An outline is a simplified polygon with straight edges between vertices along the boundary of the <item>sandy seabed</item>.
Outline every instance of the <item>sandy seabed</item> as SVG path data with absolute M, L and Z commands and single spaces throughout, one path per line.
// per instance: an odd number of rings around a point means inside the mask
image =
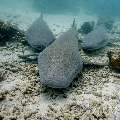
M 49 88 L 42 86 L 39 80 L 40 79 L 38 73 L 38 68 L 37 64 L 30 64 L 25 62 L 21 62 L 17 55 L 19 54 L 23 55 L 23 51 L 26 53 L 31 52 L 29 48 L 18 41 L 14 41 L 16 42 L 9 43 L 5 46 L 0 48 L 0 74 L 4 77 L 0 79 L 0 120 L 120 120 L 120 79 L 119 74 L 115 73 L 108 68 L 110 67 L 106 66 L 98 69 L 92 68 L 85 68 L 82 73 L 77 76 L 77 77 L 67 89 L 59 90 Z M 91 55 L 86 55 L 81 49 L 80 53 L 83 58 L 92 62 L 97 62 L 101 63 L 108 62 L 107 54 L 106 54 L 108 50 L 112 50 L 115 52 L 120 51 L 120 47 L 117 46 L 120 45 L 120 23 L 116 21 L 113 31 L 110 36 L 110 39 L 115 41 L 112 46 L 107 46 L 103 49 Z M 69 28 L 72 23 L 74 17 L 70 15 L 45 15 L 44 19 L 48 24 L 52 30 L 56 37 L 57 37 Z M 0 18 L 4 20 L 8 20 L 13 23 L 17 24 L 20 29 L 25 31 L 39 15 L 39 13 L 27 13 L 23 14 L 23 13 L 12 14 L 5 12 L 6 13 L 0 12 Z M 80 17 L 76 17 L 77 23 L 79 27 L 84 21 L 97 20 L 96 16 L 81 15 Z

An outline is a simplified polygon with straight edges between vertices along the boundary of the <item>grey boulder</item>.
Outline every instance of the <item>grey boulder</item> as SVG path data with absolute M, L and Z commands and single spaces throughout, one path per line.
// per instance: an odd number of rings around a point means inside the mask
M 43 16 L 41 15 L 30 27 L 26 32 L 27 40 L 28 44 L 35 49 L 40 50 L 42 50 L 53 42 L 55 39 L 53 34 L 46 22 L 43 20 Z
M 56 40 L 49 46 L 40 53 L 38 59 L 38 63 L 40 78 L 41 83 L 47 86 L 54 88 L 64 88 L 68 87 L 73 80 L 80 71 L 82 70 L 83 66 L 83 62 L 81 57 L 79 53 L 78 45 L 77 32 L 73 27 L 66 32 L 64 33 Z
M 97 26 L 94 30 L 86 35 L 83 40 L 82 46 L 83 50 L 88 51 L 93 51 L 101 48 L 107 45 L 109 41 L 108 40 L 108 35 L 107 31 L 105 27 L 101 25 L 102 26 Z

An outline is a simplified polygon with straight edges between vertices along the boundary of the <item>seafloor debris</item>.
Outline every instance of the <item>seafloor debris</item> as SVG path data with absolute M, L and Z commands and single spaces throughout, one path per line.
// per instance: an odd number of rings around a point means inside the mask
M 0 46 L 7 44 L 6 43 L 6 41 L 10 41 L 12 37 L 13 38 L 14 36 L 14 40 L 16 38 L 17 39 L 21 34 L 22 36 L 21 31 L 17 28 L 18 27 L 8 22 L 5 22 L 0 20 Z
M 93 31 L 95 23 L 94 21 L 89 21 L 91 22 L 84 22 L 80 29 L 78 29 L 78 32 L 83 34 L 87 34 L 92 31 Z
M 103 111 L 101 103 L 94 101 L 96 102 L 92 102 L 91 101 L 90 106 L 94 108 L 92 109 L 91 110 L 89 106 L 89 108 L 84 105 L 82 105 L 79 103 L 75 102 L 68 104 L 64 106 L 59 109 L 55 109 L 57 108 L 53 106 L 49 106 L 49 109 L 47 115 L 47 119 L 50 120 L 107 120 L 108 118 L 108 114 L 104 109 Z
M 52 32 L 45 21 L 43 19 L 43 15 L 41 15 L 31 26 L 27 31 L 26 34 L 28 43 L 29 43 L 31 47 L 40 51 L 42 50 L 50 44 L 55 40 L 55 38 Z
M 120 53 L 118 53 L 117 57 L 113 57 L 115 56 L 115 53 L 111 51 L 110 51 L 106 54 L 108 54 L 109 62 L 110 67 L 115 70 L 120 70 Z

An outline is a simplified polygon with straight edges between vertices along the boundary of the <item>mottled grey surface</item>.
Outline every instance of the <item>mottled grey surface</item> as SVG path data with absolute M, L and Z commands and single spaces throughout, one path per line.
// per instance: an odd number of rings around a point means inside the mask
M 26 33 L 27 39 L 27 40 L 30 45 L 31 46 L 36 49 L 41 50 L 42 50 L 54 41 L 55 39 L 53 34 L 46 22 L 44 21 L 42 17 L 39 17 L 31 26 L 27 31 Z
M 105 27 L 101 25 L 102 26 L 97 26 L 94 30 L 85 36 L 82 44 L 82 48 L 87 51 L 93 51 L 99 49 L 103 47 L 109 42 L 108 39 L 108 34 Z
M 69 86 L 72 81 L 76 76 L 82 69 L 83 67 L 83 63 L 79 53 L 78 46 L 78 42 L 76 29 L 75 31 L 74 28 L 71 28 L 71 29 L 64 33 L 54 42 L 42 52 L 39 54 L 38 61 L 39 69 L 40 79 L 41 83 L 50 87 L 55 88 L 65 88 Z

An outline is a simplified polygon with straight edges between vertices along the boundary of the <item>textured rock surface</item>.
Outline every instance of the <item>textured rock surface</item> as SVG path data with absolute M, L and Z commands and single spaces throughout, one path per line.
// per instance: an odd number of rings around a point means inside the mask
M 52 32 L 45 21 L 44 21 L 42 16 L 38 18 L 31 26 L 27 31 L 26 34 L 28 43 L 34 48 L 39 50 L 43 50 L 44 48 L 50 44 L 55 40 L 54 36 Z
M 82 44 L 83 49 L 87 51 L 93 51 L 99 49 L 103 47 L 109 42 L 108 39 L 108 35 L 106 29 L 102 26 L 98 26 L 97 28 L 85 36 Z
M 40 54 L 38 58 L 39 70 L 40 75 L 40 79 L 41 83 L 42 83 L 50 87 L 57 88 L 64 88 L 68 87 L 76 75 L 79 73 L 83 66 L 83 63 L 79 53 L 78 46 L 77 33 L 72 27 L 71 29 L 64 33 L 52 44 L 41 53 Z

